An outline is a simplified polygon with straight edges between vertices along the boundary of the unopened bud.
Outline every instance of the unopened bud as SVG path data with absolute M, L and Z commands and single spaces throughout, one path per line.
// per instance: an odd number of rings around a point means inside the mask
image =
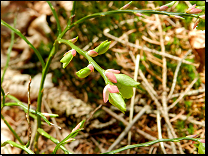
M 164 5 L 160 7 L 158 7 L 160 8 L 156 10 L 160 11 L 164 11 L 168 9 L 168 6 Z
M 67 52 L 62 56 L 64 56 L 60 61 L 62 64 L 63 62 L 63 68 L 64 68 L 69 64 L 72 59 L 76 54 L 76 50 L 73 49 Z
M 94 69 L 93 65 L 89 64 L 88 66 L 82 69 L 77 72 L 76 71 L 76 75 L 80 78 L 84 78 L 87 77 L 90 73 L 94 71 Z
M 134 13 L 135 15 L 139 17 L 143 16 L 143 14 L 139 13 Z
M 70 40 L 69 41 L 73 43 L 75 43 L 78 39 L 78 35 L 77 37 Z
M 129 3 L 125 5 L 121 8 L 119 9 L 122 10 L 127 9 L 130 5 Z
M 202 18 L 200 19 L 205 19 L 205 15 L 202 15 L 198 17 Z
M 104 54 L 109 48 L 111 42 L 109 40 L 109 43 L 107 39 L 106 41 L 103 42 L 93 50 L 95 51 L 99 54 L 98 55 Z
M 99 54 L 97 52 L 93 50 L 89 50 L 87 53 L 88 55 L 92 57 L 95 57 Z

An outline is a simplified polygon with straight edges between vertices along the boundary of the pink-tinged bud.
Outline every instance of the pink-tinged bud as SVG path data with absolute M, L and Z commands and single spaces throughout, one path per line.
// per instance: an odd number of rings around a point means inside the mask
M 135 15 L 139 17 L 143 16 L 143 14 L 139 13 L 134 13 Z
M 69 41 L 73 43 L 75 43 L 78 39 L 78 35 L 77 37 L 70 40 Z
M 202 18 L 200 19 L 205 19 L 205 15 L 202 15 L 198 17 Z
M 96 57 L 98 54 L 96 51 L 92 50 L 91 50 L 87 52 L 88 55 L 92 57 Z
M 71 52 L 74 57 L 76 54 L 76 50 L 74 49 L 72 49 Z
M 186 12 L 186 13 L 193 14 L 197 14 L 201 12 L 202 10 L 194 7 L 197 5 L 195 3 L 193 6 L 189 7 L 187 11 Z
M 188 12 L 195 8 L 196 4 L 192 5 L 194 6 L 189 7 L 187 11 L 186 12 L 186 13 L 190 13 Z
M 175 16 L 172 17 L 179 19 L 185 19 L 183 17 L 175 15 Z
M 126 9 L 131 5 L 129 3 L 125 5 L 120 9 L 122 10 Z
M 81 124 L 80 122 L 72 131 L 73 132 L 79 129 Z
M 198 141 L 202 143 L 205 143 L 205 139 L 199 139 Z
M 89 64 L 87 67 L 89 68 L 92 73 L 94 70 L 94 68 L 92 64 Z
M 105 74 L 110 81 L 114 83 L 117 83 L 117 80 L 114 74 L 115 73 L 105 71 Z
M 158 11 L 164 11 L 168 9 L 168 6 L 164 5 L 160 7 L 159 7 Z
M 201 12 L 203 10 L 196 8 L 195 8 L 191 10 L 187 13 L 192 14 L 197 14 Z
M 119 70 L 109 69 L 107 69 L 106 72 L 111 72 L 115 74 L 119 74 L 121 72 Z
M 119 91 L 117 87 L 118 86 L 108 84 L 108 85 L 105 86 L 103 90 L 103 99 L 105 104 L 108 100 L 110 92 L 111 93 L 119 93 Z
M 191 135 L 185 137 L 193 138 L 197 136 L 197 134 L 193 135 Z
M 200 20 L 198 18 L 194 24 L 193 29 L 195 29 L 198 24 Z

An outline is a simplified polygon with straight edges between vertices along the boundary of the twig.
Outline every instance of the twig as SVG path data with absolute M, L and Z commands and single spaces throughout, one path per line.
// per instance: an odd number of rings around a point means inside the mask
M 133 120 L 124 130 L 114 142 L 109 148 L 107 151 L 109 152 L 110 151 L 122 140 L 131 128 L 135 123 L 145 112 L 148 107 L 147 105 L 145 106 L 144 107 L 136 116 L 135 116 Z
M 126 42 L 108 33 L 111 30 L 108 28 L 106 28 L 103 32 L 105 36 L 106 36 L 112 39 L 125 45 L 127 44 L 128 45 L 132 47 L 134 47 L 141 50 L 142 48 L 145 52 L 146 51 L 157 54 L 163 56 L 167 57 L 171 59 L 173 59 L 179 61 L 180 61 L 180 58 L 176 56 L 165 53 L 161 53 L 161 52 L 154 49 L 150 49 L 145 46 L 146 45 L 142 46 L 136 45 L 132 43 L 128 42 Z M 187 64 L 196 66 L 196 67 L 199 65 L 194 63 L 184 60 L 182 62 Z
M 28 124 L 28 141 L 26 145 L 27 149 L 29 147 L 31 139 L 31 124 L 29 115 L 29 111 L 31 103 L 30 96 L 30 89 L 31 79 L 31 75 L 30 78 L 28 86 L 28 110 L 26 116 Z
M 193 86 L 198 79 L 198 77 L 196 77 L 186 89 L 183 93 L 184 94 L 181 94 L 177 100 L 169 106 L 168 107 L 168 111 L 174 107 L 186 94 Z
M 133 88 L 133 95 L 131 99 L 130 110 L 129 123 L 131 123 L 133 118 L 134 104 L 136 89 L 137 88 Z M 134 75 L 134 80 L 137 81 L 138 73 L 139 65 L 140 55 L 137 55 L 136 59 L 136 63 Z M 128 144 L 131 144 L 131 131 L 129 131 L 128 134 Z M 130 148 L 128 151 L 127 149 L 127 154 L 131 153 L 130 152 Z
M 109 109 L 106 107 L 104 106 L 101 108 L 113 117 L 119 121 L 120 121 L 126 126 L 128 126 L 128 122 L 122 117 L 117 115 L 117 114 L 113 112 Z M 152 136 L 149 134 L 141 130 L 134 126 L 132 128 L 136 129 L 137 133 L 141 134 L 142 135 L 147 139 L 152 140 L 157 140 L 157 138 Z M 165 147 L 169 148 L 170 150 L 171 148 L 171 146 L 165 143 L 164 142 Z M 143 108 L 142 106 L 140 110 L 144 109 Z M 149 107 L 147 110 L 149 110 L 151 108 Z M 147 112 L 149 111 L 145 111 Z M 121 115 L 123 115 L 122 113 Z
M 105 152 L 105 151 L 95 139 L 91 136 L 90 138 L 99 149 L 102 153 Z
M 177 78 L 179 70 L 183 60 L 188 56 L 188 53 L 189 55 L 192 51 L 193 50 L 189 50 L 183 57 L 179 62 L 176 68 L 174 75 L 173 82 L 171 88 L 171 90 L 167 98 L 167 102 L 169 100 L 172 95 L 175 88 Z
M 158 139 L 162 139 L 162 134 L 161 125 L 161 121 L 160 112 L 161 111 L 157 110 L 157 121 L 158 135 Z M 163 153 L 166 154 L 167 154 L 164 147 L 164 143 L 162 142 L 160 142 L 160 145 Z
M 157 99 L 152 93 L 150 89 L 148 88 L 144 82 L 143 80 L 142 84 L 148 92 L 149 93 L 151 97 L 154 101 L 164 118 L 171 131 L 172 135 L 176 138 L 177 138 L 177 135 L 176 135 L 174 130 L 169 120 L 169 119 L 164 112 L 161 106 L 161 105 Z M 181 149 L 180 144 L 178 141 L 177 144 L 180 148 L 179 147 L 180 151 L 182 153 L 183 153 L 182 148 Z M 139 73 L 142 74 L 143 74 L 140 70 L 139 68 Z
M 205 91 L 205 89 L 199 89 L 197 90 L 193 90 L 186 93 L 186 96 L 195 95 L 200 93 L 204 93 Z M 171 99 L 179 96 L 184 93 L 176 93 L 178 94 L 174 94 L 169 98 Z
M 167 118 L 170 118 L 168 117 L 167 108 L 167 102 L 166 98 L 167 94 L 166 90 L 167 76 L 167 64 L 166 59 L 163 55 L 162 59 L 163 63 L 162 74 L 162 85 L 163 89 L 162 96 L 162 101 L 163 109 L 165 114 L 162 115 L 166 115 Z M 165 53 L 165 49 L 163 37 L 163 32 L 160 20 L 158 15 L 155 15 L 156 19 L 156 20 L 158 23 L 158 28 L 160 35 L 160 41 L 161 51 L 164 55 Z M 161 139 L 162 139 L 162 134 L 160 120 L 160 114 L 158 110 L 157 112 L 157 116 L 158 132 L 158 138 Z M 166 154 L 165 147 L 164 149 L 164 145 L 161 141 L 160 146 L 161 144 L 161 148 L 164 154 Z
M 90 117 L 86 120 L 85 125 L 87 124 L 92 117 L 95 112 L 99 109 L 101 108 L 102 104 L 100 104 L 92 113 L 91 111 Z
M 171 141 L 171 146 L 172 152 L 173 154 L 177 154 L 176 147 L 174 143 L 172 142 Z M 167 125 L 167 130 L 168 138 L 172 138 L 172 135 L 168 126 Z

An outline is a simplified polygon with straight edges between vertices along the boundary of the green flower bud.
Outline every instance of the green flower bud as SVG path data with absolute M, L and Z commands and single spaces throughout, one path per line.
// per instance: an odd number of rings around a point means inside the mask
M 128 76 L 124 74 L 114 74 L 117 80 L 117 82 L 125 86 L 136 87 L 141 83 L 135 81 L 135 80 Z
M 98 55 L 104 54 L 109 48 L 111 42 L 109 40 L 109 43 L 107 39 L 106 41 L 103 42 L 93 50 L 95 51 L 99 54 Z
M 124 101 L 124 100 L 120 94 L 116 93 L 110 93 L 109 98 L 109 102 L 116 107 L 123 113 L 125 113 L 126 109 L 126 105 Z
M 69 64 L 72 59 L 76 54 L 76 51 L 73 49 L 64 54 L 64 56 L 60 61 L 62 64 L 63 62 L 63 68 L 64 68 Z
M 90 63 L 88 66 L 82 69 L 77 72 L 76 71 L 76 75 L 80 78 L 84 78 L 88 76 L 92 71 L 93 73 L 94 68 Z

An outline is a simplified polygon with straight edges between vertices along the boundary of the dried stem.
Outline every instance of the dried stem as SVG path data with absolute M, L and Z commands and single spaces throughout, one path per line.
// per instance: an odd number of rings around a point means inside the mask
M 31 103 L 30 96 L 30 89 L 31 79 L 31 75 L 30 78 L 28 85 L 28 110 L 26 116 L 28 124 L 28 141 L 26 145 L 27 149 L 29 147 L 31 139 L 31 124 L 29 115 L 29 111 Z

